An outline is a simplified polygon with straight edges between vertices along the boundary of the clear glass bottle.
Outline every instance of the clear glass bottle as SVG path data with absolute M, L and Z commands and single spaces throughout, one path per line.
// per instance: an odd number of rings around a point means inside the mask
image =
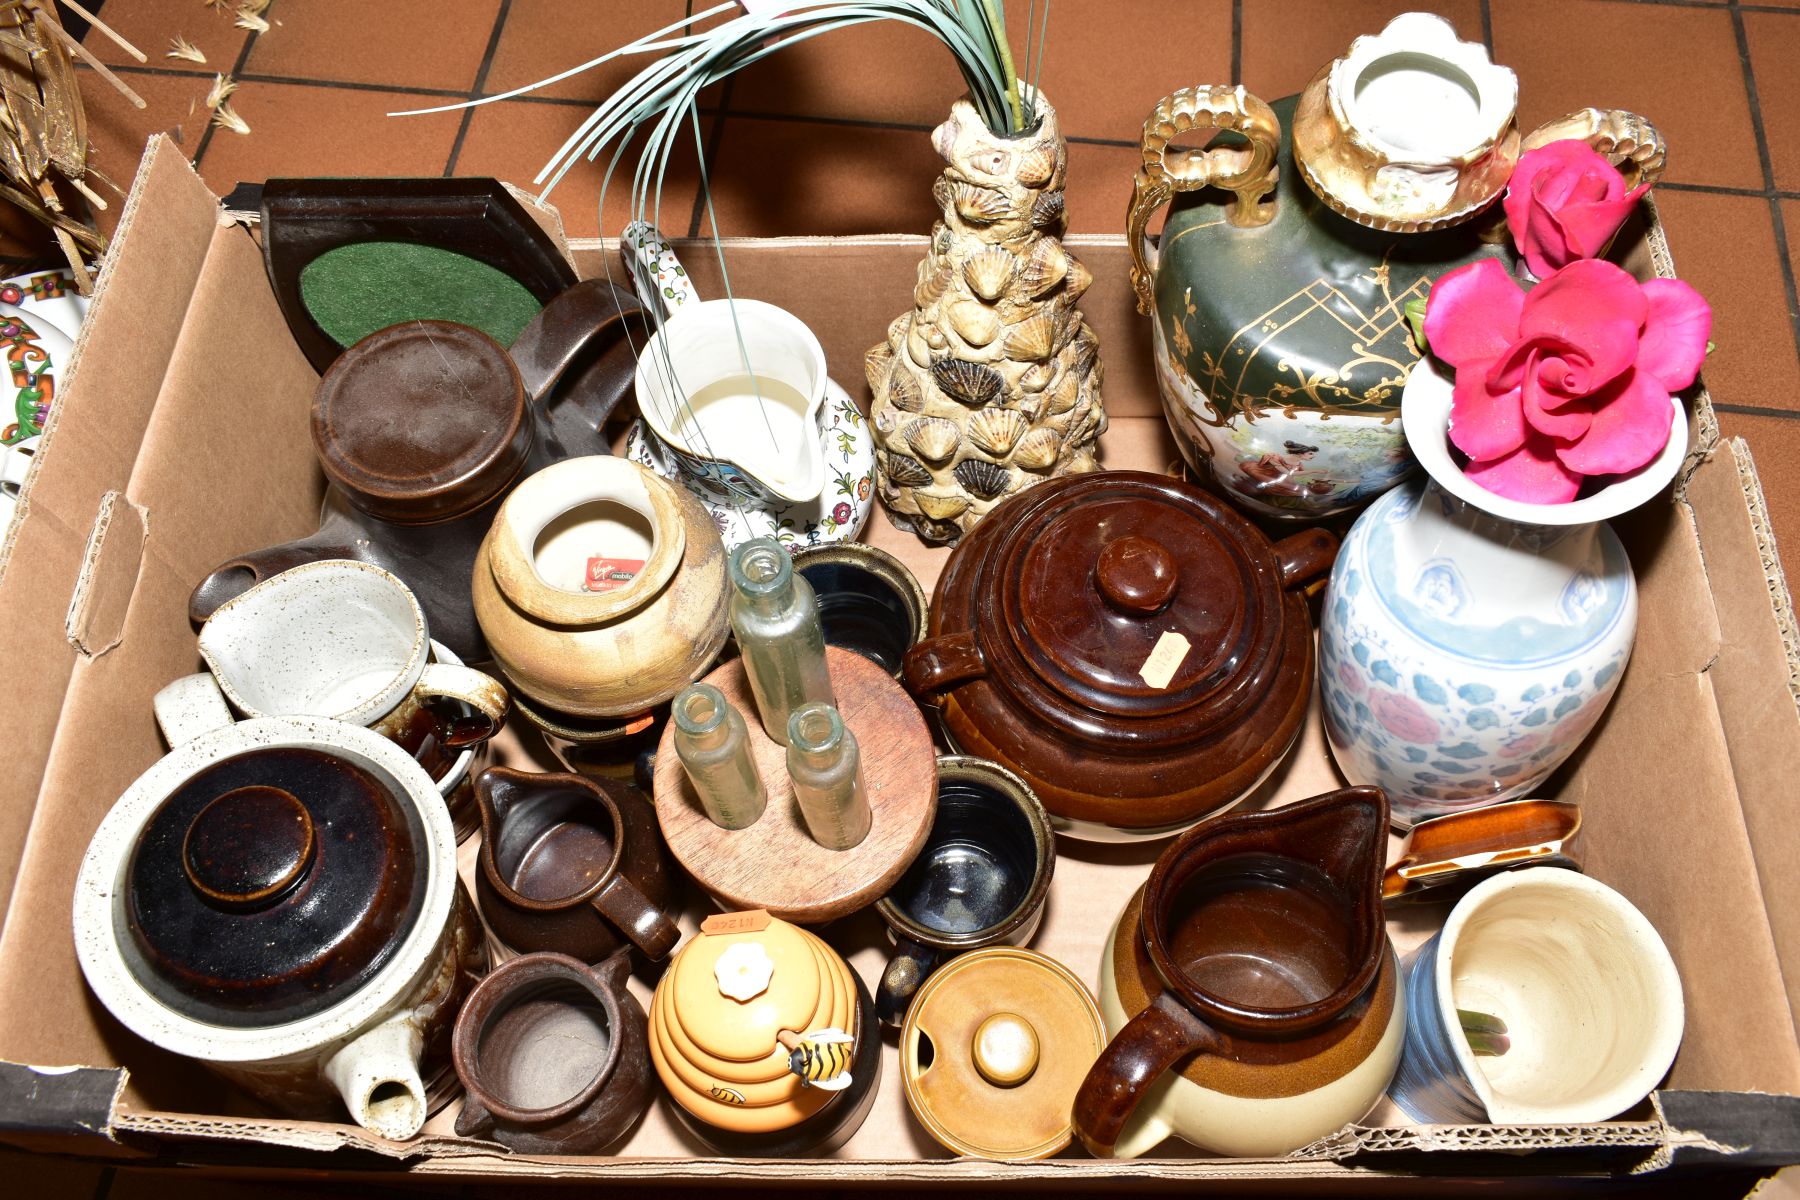
M 828 703 L 811 703 L 795 710 L 789 718 L 787 760 L 788 770 L 806 827 L 815 841 L 831 850 L 847 850 L 861 843 L 870 830 L 872 816 L 855 736 L 844 724 L 836 708 Z
M 759 820 L 766 804 L 766 790 L 757 771 L 744 718 L 717 687 L 697 682 L 683 689 L 673 700 L 674 748 L 710 819 L 724 829 L 744 829 Z
M 733 587 L 729 608 L 730 621 L 765 731 L 777 743 L 787 745 L 790 713 L 811 702 L 835 702 L 825 657 L 825 642 L 815 594 L 805 579 L 795 572 L 787 552 L 772 538 L 757 538 L 739 545 L 730 557 L 730 576 Z

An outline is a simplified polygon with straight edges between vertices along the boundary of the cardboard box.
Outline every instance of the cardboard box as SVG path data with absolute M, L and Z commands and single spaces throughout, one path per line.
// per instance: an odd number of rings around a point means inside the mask
M 8 897 L 0 960 L 0 1141 L 51 1152 L 266 1169 L 442 1176 L 673 1182 L 1067 1184 L 1338 1186 L 1411 1177 L 1428 1192 L 1436 1174 L 1501 1178 L 1536 1187 L 1551 1179 L 1726 1168 L 1753 1172 L 1800 1161 L 1800 878 L 1786 868 L 1800 850 L 1800 817 L 1790 805 L 1800 765 L 1795 622 L 1746 446 L 1718 439 L 1707 398 L 1694 396 L 1694 448 L 1676 497 L 1620 522 L 1639 575 L 1641 614 L 1634 660 L 1599 731 L 1555 781 L 1554 794 L 1584 806 L 1586 866 L 1644 909 L 1680 964 L 1689 1008 L 1686 1042 L 1663 1091 L 1618 1121 L 1561 1128 L 1414 1127 L 1385 1102 L 1367 1121 L 1276 1162 L 1187 1158 L 1179 1141 L 1138 1162 L 1093 1161 L 1072 1150 L 1054 1161 L 1013 1166 L 949 1160 L 905 1111 L 891 1039 L 878 1101 L 863 1129 L 836 1158 L 802 1163 L 717 1160 L 679 1129 L 662 1098 L 609 1158 L 529 1158 L 449 1136 L 452 1112 L 440 1113 L 413 1144 L 387 1144 L 350 1125 L 271 1119 L 195 1064 L 162 1054 L 119 1028 L 85 989 L 68 928 L 74 876 L 92 830 L 118 794 L 163 752 L 149 707 L 156 688 L 199 665 L 185 602 L 194 582 L 225 557 L 313 530 L 322 483 L 306 431 L 314 378 L 276 309 L 252 232 L 229 220 L 171 143 L 153 141 L 127 205 L 98 298 L 0 562 L 0 604 L 11 634 L 3 661 L 14 696 L 10 770 L 0 776 L 0 896 Z M 862 353 L 907 304 L 923 236 L 729 242 L 733 291 L 786 305 L 821 334 L 835 377 L 860 394 Z M 1153 390 L 1147 322 L 1133 312 L 1121 237 L 1070 239 L 1097 279 L 1081 306 L 1102 338 L 1111 428 L 1101 445 L 1105 465 L 1162 470 L 1176 460 Z M 1046 922 L 1035 944 L 1095 983 L 1104 933 L 1160 848 L 1063 845 Z M 1338 786 L 1316 719 L 1296 753 L 1252 803 L 1278 803 Z M 833 925 L 829 935 L 867 980 L 876 978 L 886 943 L 868 914 Z M 905 558 L 929 588 L 945 559 L 877 517 L 867 537 Z M 1655 223 L 1633 234 L 1628 261 L 1642 274 L 1672 271 Z M 1403 949 L 1434 928 L 1442 909 L 1398 909 L 1390 927 Z M 696 247 L 686 257 L 703 294 L 718 294 L 717 261 Z M 501 759 L 550 766 L 541 748 L 509 735 Z M 575 247 L 584 274 L 605 269 L 604 246 Z

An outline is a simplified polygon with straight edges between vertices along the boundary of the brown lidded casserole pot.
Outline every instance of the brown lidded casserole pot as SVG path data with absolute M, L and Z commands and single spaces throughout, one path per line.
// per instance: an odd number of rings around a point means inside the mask
M 1106 472 L 1057 478 L 1012 498 L 989 515 L 953 552 L 935 590 L 928 636 L 907 654 L 903 676 L 910 691 L 939 703 L 944 730 L 958 751 L 996 761 L 1021 775 L 1042 800 L 1059 831 L 1090 840 L 1115 841 L 1167 836 L 1237 802 L 1265 778 L 1295 742 L 1311 691 L 1315 654 L 1303 587 L 1329 570 L 1338 542 L 1328 531 L 1309 530 L 1274 543 L 1224 503 L 1180 480 L 1146 473 Z

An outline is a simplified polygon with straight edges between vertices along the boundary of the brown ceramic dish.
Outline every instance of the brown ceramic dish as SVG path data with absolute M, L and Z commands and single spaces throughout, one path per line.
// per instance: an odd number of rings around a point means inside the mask
M 476 876 L 479 905 L 490 929 L 506 946 L 521 952 L 552 951 L 595 964 L 629 945 L 654 962 L 668 957 L 679 939 L 674 888 L 648 801 L 628 784 L 570 774 L 536 774 L 492 767 L 477 779 L 476 796 L 481 813 L 482 843 Z
M 1580 864 L 1567 847 L 1581 828 L 1580 808 L 1572 803 L 1532 799 L 1496 805 L 1445 815 L 1413 826 L 1398 859 L 1388 867 L 1382 885 L 1385 900 L 1411 896 L 1452 883 L 1466 886 L 1499 871 L 1528 866 L 1559 866 L 1580 871 Z
M 452 1060 L 467 1092 L 454 1128 L 459 1136 L 490 1138 L 519 1153 L 591 1155 L 618 1139 L 639 1119 L 649 1101 L 651 1072 L 645 1011 L 626 988 L 631 963 L 623 952 L 591 968 L 563 955 L 539 953 L 514 958 L 493 971 L 471 994 L 457 1020 Z
M 301 563 L 330 558 L 357 559 L 383 567 L 402 579 L 421 600 L 434 636 L 471 664 L 490 659 L 470 599 L 469 581 L 478 550 L 505 495 L 525 476 L 572 455 L 603 455 L 608 450 L 598 428 L 629 387 L 634 360 L 625 339 L 616 336 L 638 306 L 626 296 L 623 305 L 605 280 L 578 283 L 543 309 L 508 350 L 477 330 L 444 322 L 410 322 L 373 333 L 342 354 L 326 374 L 315 397 L 312 426 L 316 453 L 331 483 L 316 534 L 227 561 L 202 580 L 189 599 L 190 618 L 198 622 L 257 582 Z
M 929 636 L 906 655 L 904 681 L 917 696 L 938 698 L 945 730 L 959 751 L 998 762 L 1022 775 L 1066 833 L 1100 841 L 1165 836 L 1242 799 L 1286 755 L 1297 735 L 1311 690 L 1314 644 L 1302 589 L 1329 569 L 1338 543 L 1324 530 L 1309 530 L 1275 543 L 1211 495 L 1177 480 L 1135 471 L 1058 478 L 1006 501 L 953 551 L 933 597 Z

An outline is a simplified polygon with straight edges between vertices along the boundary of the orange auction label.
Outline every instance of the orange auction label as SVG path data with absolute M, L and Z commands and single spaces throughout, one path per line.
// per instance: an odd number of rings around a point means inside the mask
M 645 560 L 624 559 L 595 556 L 588 559 L 584 590 L 591 593 L 602 593 L 614 590 L 631 582 L 644 567 Z
M 772 918 L 766 910 L 757 909 L 739 912 L 711 914 L 701 922 L 701 932 L 711 935 L 722 935 L 760 932 L 768 926 Z
M 1191 643 L 1182 633 L 1167 630 L 1161 636 L 1140 671 L 1140 676 L 1149 687 L 1160 689 L 1166 688 L 1190 651 Z

